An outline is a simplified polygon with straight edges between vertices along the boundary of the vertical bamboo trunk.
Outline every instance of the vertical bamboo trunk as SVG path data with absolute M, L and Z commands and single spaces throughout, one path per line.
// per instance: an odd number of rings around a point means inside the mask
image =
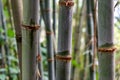
M 12 18 L 13 15 L 12 15 L 11 2 L 13 0 L 7 0 L 7 6 L 9 17 L 10 22 L 12 30 L 14 26 L 13 20 L 13 16 Z
M 41 8 L 42 16 L 44 20 L 46 32 L 47 46 L 47 53 L 48 57 L 47 55 L 48 61 L 48 76 L 49 80 L 55 80 L 55 73 L 54 68 L 55 70 L 54 65 L 54 57 L 53 44 L 53 33 L 52 35 L 53 31 L 52 29 L 53 27 L 52 28 L 51 18 L 52 20 L 50 11 L 51 9 L 50 4 L 50 0 L 43 0 L 45 1 L 41 1 L 40 4 Z
M 39 59 L 38 66 L 39 71 L 40 75 L 38 80 L 43 80 L 43 66 L 42 59 L 41 55 L 42 57 L 41 49 L 41 45 L 40 44 L 42 43 L 38 42 L 39 46 L 38 44 L 38 56 L 39 54 L 38 59 Z M 41 28 L 40 30 L 39 28 L 39 34 L 38 35 L 40 40 L 40 38 Z M 39 23 L 41 26 L 41 16 L 40 19 Z
M 92 12 L 92 4 L 90 0 L 87 0 L 87 5 L 86 3 L 87 7 L 87 30 L 88 36 L 87 34 L 88 40 L 88 41 L 92 40 L 91 44 L 89 46 L 88 50 L 90 51 L 89 54 L 89 64 L 91 65 L 89 69 L 89 71 L 90 77 L 89 75 L 90 80 L 95 80 L 95 73 L 93 67 L 94 69 L 93 59 L 93 54 L 94 56 L 93 52 L 94 50 L 93 46 L 94 48 L 93 43 L 94 43 L 93 41 L 93 37 L 92 37 L 94 29 L 93 31 L 94 27 L 93 29 L 94 26 L 93 23 L 93 19 L 92 15 L 93 17 Z
M 59 0 L 59 6 L 60 4 L 59 9 L 59 20 L 58 35 L 58 52 L 56 56 L 56 80 L 70 80 L 70 74 L 71 70 L 70 72 L 71 66 L 71 50 L 72 34 L 72 9 L 73 9 L 72 7 L 74 4 L 73 0 Z
M 113 26 L 114 25 L 113 22 L 114 18 L 113 17 L 114 14 L 112 13 L 114 12 L 113 7 L 113 0 L 98 0 L 98 19 L 99 23 L 98 30 L 98 44 L 99 48 L 98 49 L 99 53 L 98 53 L 99 69 L 99 80 L 115 80 L 115 69 L 114 52 L 115 48 L 113 47 L 114 43 L 113 36 L 114 32 L 113 29 L 114 31 Z
M 51 18 L 52 20 L 50 13 L 51 8 L 50 7 L 50 0 L 45 0 L 45 7 L 44 11 L 45 9 L 44 15 L 45 13 L 45 19 L 46 33 L 47 43 L 47 47 L 48 61 L 48 69 L 49 71 L 48 72 L 49 80 L 55 80 L 55 76 L 54 71 L 55 67 L 54 69 L 54 60 L 53 62 L 54 58 L 53 45 L 53 34 L 50 34 L 54 32 L 52 32 L 53 30 L 52 29 Z M 47 10 L 49 11 L 46 11 Z
M 97 17 L 96 19 L 97 14 L 96 16 L 97 10 L 96 11 L 97 7 L 97 2 L 99 1 L 95 0 L 91 0 L 91 6 L 93 18 L 93 22 L 94 26 L 93 31 L 93 70 L 94 74 L 93 72 L 94 77 L 93 75 L 94 79 L 96 79 L 96 61 L 97 59 L 96 60 L 97 56 L 97 49 L 98 45 L 97 38 L 98 34 L 97 33 Z M 92 80 L 92 79 L 91 78 L 91 80 Z
M 20 71 L 22 70 L 22 34 L 21 30 L 22 18 L 22 11 L 23 13 L 22 6 L 22 0 L 11 0 L 12 9 L 13 15 L 14 24 L 15 28 L 16 37 L 17 47 L 18 55 L 19 59 Z
M 53 26 L 54 36 L 56 33 L 56 0 L 53 0 Z
M 40 72 L 39 79 L 37 80 L 43 80 L 43 69 L 42 58 L 39 62 L 38 64 L 39 74 Z M 39 54 L 41 59 L 41 55 L 40 43 L 39 45 L 38 48 L 39 46 L 38 51 L 38 56 Z
M 56 0 L 53 0 L 53 11 L 52 15 L 53 19 L 53 26 L 52 24 L 53 28 L 53 33 L 54 31 L 53 40 L 53 46 L 54 54 L 55 56 L 57 51 L 56 44 L 56 27 L 57 29 L 56 22 L 57 22 L 56 19 L 57 21 L 56 16 L 56 11 L 57 13 L 56 6 Z M 56 61 L 54 61 L 55 69 L 55 73 L 56 71 Z
M 80 49 L 80 40 L 81 32 L 81 28 L 80 30 L 81 26 L 80 27 L 81 23 L 80 21 L 79 20 L 79 16 L 81 20 L 81 16 L 80 17 L 78 11 L 79 13 L 79 0 L 76 0 L 76 7 L 75 20 L 75 26 L 74 30 L 76 30 L 72 32 L 74 32 L 74 44 L 73 57 L 72 59 L 77 61 L 78 65 L 79 63 L 79 59 L 78 61 Z M 71 74 L 71 80 L 73 80 L 74 79 L 75 71 L 76 66 L 75 66 L 71 64 L 71 69 L 72 67 Z M 82 10 L 80 10 L 81 15 L 82 13 Z M 80 26 L 78 23 L 80 22 Z M 76 53 L 77 51 L 78 53 L 79 54 Z M 78 55 L 78 59 L 77 57 Z M 82 3 L 82 5 L 83 5 L 83 4 Z M 82 8 L 81 7 L 81 9 L 82 9 Z M 76 46 L 76 44 L 77 44 L 77 45 Z M 78 72 L 79 72 L 79 71 L 78 70 Z
M 39 23 L 39 0 L 23 0 L 23 18 L 22 33 L 22 80 L 37 80 L 38 78 L 37 73 L 38 67 L 37 69 L 38 65 L 37 67 L 38 59 L 37 61 L 38 47 L 38 36 L 39 26 L 40 28 Z

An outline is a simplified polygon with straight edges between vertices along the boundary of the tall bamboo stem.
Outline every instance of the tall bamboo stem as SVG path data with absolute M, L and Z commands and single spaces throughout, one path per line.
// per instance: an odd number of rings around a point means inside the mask
M 71 48 L 72 44 L 71 46 L 72 40 L 72 13 L 73 7 L 72 7 L 74 4 L 73 0 L 59 0 L 59 6 L 60 4 L 59 9 L 59 19 L 58 34 L 58 49 L 57 49 L 58 51 L 56 57 L 56 80 L 70 80 L 70 73 L 71 71 L 70 72 L 71 66 L 71 60 L 70 62 L 71 58 Z
M 50 10 L 51 10 L 50 4 L 50 0 L 43 0 L 45 1 L 41 1 L 40 4 L 42 16 L 44 20 L 46 32 L 47 46 L 47 53 L 48 57 L 47 55 L 48 61 L 48 76 L 49 80 L 55 80 L 55 72 L 54 69 L 55 71 L 54 64 L 54 58 L 53 43 L 53 29 L 51 21 L 52 17 L 51 19 L 51 14 Z
M 37 80 L 38 76 L 37 77 L 38 64 L 37 66 L 38 62 L 37 58 L 38 50 L 38 40 L 39 42 L 38 36 L 39 26 L 40 28 L 39 23 L 39 0 L 23 0 L 23 18 L 22 33 L 22 80 Z
M 12 8 L 13 16 L 14 23 L 16 36 L 17 47 L 18 55 L 19 59 L 20 71 L 22 70 L 22 34 L 21 30 L 22 18 L 22 11 L 23 13 L 22 6 L 23 8 L 22 4 L 22 0 L 11 0 L 11 4 Z M 21 71 L 21 73 L 22 73 L 22 72 Z
M 99 50 L 98 54 L 99 68 L 99 80 L 115 80 L 115 64 L 114 55 L 114 51 L 115 49 L 113 45 L 114 45 L 113 35 L 114 33 L 114 27 L 113 29 L 114 25 L 113 23 L 114 17 L 113 19 L 114 13 L 113 0 L 98 0 L 98 22 L 99 20 L 98 25 L 99 23 L 98 28 L 98 52 Z

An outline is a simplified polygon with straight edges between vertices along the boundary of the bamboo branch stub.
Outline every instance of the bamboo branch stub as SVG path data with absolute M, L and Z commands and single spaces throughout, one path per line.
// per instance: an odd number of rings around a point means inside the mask
M 40 27 L 40 25 L 28 25 L 22 24 L 22 27 L 26 29 L 34 30 L 38 30 Z
M 41 61 L 41 57 L 39 53 L 36 57 L 37 62 L 40 62 Z
M 62 6 L 70 7 L 74 6 L 74 2 L 72 1 L 59 1 L 59 5 L 64 5 Z
M 55 59 L 58 60 L 65 62 L 67 62 L 71 60 L 72 59 L 71 55 L 64 56 L 60 55 L 56 54 L 58 55 L 55 55 Z
M 108 47 L 110 48 L 98 48 L 98 52 L 108 53 L 108 52 L 112 53 L 118 48 L 112 47 Z

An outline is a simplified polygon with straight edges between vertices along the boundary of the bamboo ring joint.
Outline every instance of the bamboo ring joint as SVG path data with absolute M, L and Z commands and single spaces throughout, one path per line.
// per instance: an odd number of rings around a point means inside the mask
M 108 48 L 98 48 L 98 52 L 102 52 L 105 53 L 110 52 L 111 53 L 115 51 L 117 49 L 115 47 L 112 47 Z
M 23 23 L 22 27 L 24 27 L 26 29 L 34 30 L 38 30 L 40 27 L 40 25 L 24 25 Z
M 72 1 L 59 1 L 59 5 L 63 5 L 67 7 L 71 7 L 74 6 L 74 2 Z
M 56 55 L 55 57 L 57 61 L 58 60 L 65 61 L 66 62 L 71 60 L 72 59 L 71 55 L 64 56 L 60 55 Z
M 48 62 L 51 62 L 55 60 L 51 58 L 50 58 L 49 57 Z
M 42 11 L 46 12 L 50 12 L 50 9 L 45 9 Z
M 46 31 L 46 34 L 50 35 L 51 34 L 54 32 Z

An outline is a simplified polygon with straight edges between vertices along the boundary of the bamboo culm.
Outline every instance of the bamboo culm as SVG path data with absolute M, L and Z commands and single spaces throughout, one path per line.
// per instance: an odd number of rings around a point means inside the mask
M 99 70 L 99 80 L 115 80 L 115 66 L 114 51 L 114 46 L 113 48 L 114 43 L 113 36 L 114 38 L 113 33 L 114 35 L 114 28 L 113 30 L 114 22 L 113 24 L 114 17 L 113 19 L 114 13 L 113 0 L 98 0 L 98 22 L 99 20 L 98 25 L 98 50 L 99 50 L 98 54 Z M 101 48 L 108 51 L 109 52 L 106 52 L 102 50 L 101 49 Z M 109 49 L 112 49 L 112 51 L 109 51 Z
M 92 12 L 92 4 L 90 0 L 87 0 L 86 4 L 87 3 L 86 5 L 87 9 L 87 30 L 88 36 L 87 34 L 88 40 L 89 41 L 94 37 L 92 37 L 94 33 L 94 28 L 92 27 L 94 27 L 93 23 L 93 19 L 92 15 L 93 17 Z M 90 77 L 89 75 L 90 79 L 91 80 L 95 80 L 96 79 L 95 76 L 96 72 L 95 74 L 93 67 L 94 68 L 93 60 L 94 56 L 93 58 L 94 53 L 93 55 L 94 47 L 93 49 L 94 45 L 93 47 L 93 42 L 91 42 L 91 44 L 89 46 L 88 50 L 92 52 L 89 52 L 89 64 L 91 64 L 90 69 L 89 67 Z
M 22 18 L 22 11 L 23 13 L 22 6 L 22 0 L 11 0 L 11 4 L 12 8 L 13 17 L 15 29 L 16 38 L 17 46 L 17 50 L 19 59 L 20 71 L 23 71 L 22 70 L 22 34 L 21 30 Z M 19 72 L 21 73 L 23 72 Z M 22 75 L 23 74 L 21 74 L 21 75 Z
M 71 4 L 72 5 L 65 5 L 61 3 L 65 3 L 64 2 L 66 3 L 70 1 L 68 0 L 59 0 L 59 21 L 58 25 L 59 23 L 58 28 L 58 44 L 56 58 L 56 80 L 70 80 L 71 64 L 71 56 L 70 58 L 71 54 L 71 50 L 72 36 L 72 15 L 73 7 L 74 3 L 73 0 L 70 0 Z
M 39 27 L 40 29 L 39 22 L 39 0 L 23 0 L 23 17 L 22 32 L 22 80 L 37 80 L 39 76 L 38 76 L 37 72 L 38 68 L 38 62 L 37 58 L 38 54 L 38 48 L 39 34 L 38 36 L 39 32 Z
M 51 9 L 50 4 L 50 0 L 45 0 L 40 2 L 41 12 L 45 25 L 46 32 L 47 46 L 47 51 L 48 65 L 48 76 L 49 80 L 55 80 L 55 69 L 54 66 L 55 68 L 54 63 L 54 58 L 53 43 L 53 38 L 54 40 L 53 35 L 53 29 L 52 25 L 51 20 L 52 19 L 50 11 Z

